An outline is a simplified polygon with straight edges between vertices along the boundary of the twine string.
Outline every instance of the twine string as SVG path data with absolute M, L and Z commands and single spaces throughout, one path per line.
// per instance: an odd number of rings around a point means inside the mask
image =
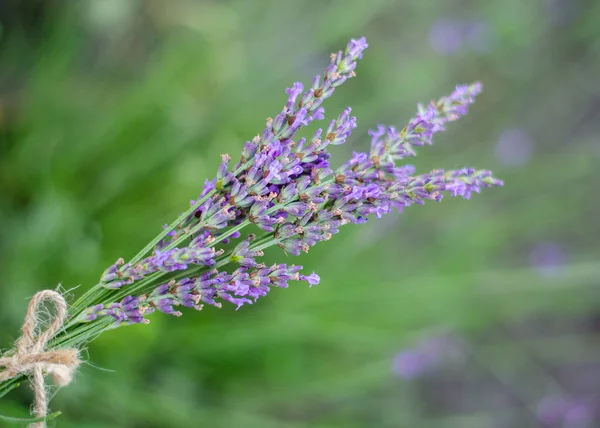
M 48 401 L 44 378 L 45 374 L 51 374 L 56 385 L 63 386 L 68 385 L 71 381 L 74 373 L 81 362 L 78 350 L 74 348 L 45 351 L 44 349 L 51 337 L 62 327 L 67 315 L 67 304 L 61 294 L 52 290 L 44 290 L 35 294 L 30 301 L 21 330 L 22 334 L 16 343 L 15 348 L 8 356 L 0 357 L 0 368 L 4 368 L 0 373 L 0 381 L 8 380 L 22 374 L 31 375 L 30 381 L 34 394 L 33 414 L 37 417 L 46 417 Z M 45 301 L 52 302 L 56 308 L 56 312 L 52 321 L 45 331 L 41 331 L 36 336 L 36 328 L 39 322 L 40 304 Z M 31 425 L 35 427 L 45 427 L 45 421 Z

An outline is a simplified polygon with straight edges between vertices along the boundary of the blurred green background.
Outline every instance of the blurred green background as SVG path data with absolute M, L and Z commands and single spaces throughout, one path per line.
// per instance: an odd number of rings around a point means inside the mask
M 507 184 L 466 201 L 446 199 L 348 229 L 300 258 L 288 260 L 278 249 L 267 254 L 270 261 L 299 263 L 321 275 L 322 283 L 310 290 L 302 284 L 274 292 L 254 306 L 188 311 L 179 319 L 155 314 L 150 325 L 124 328 L 107 333 L 88 347 L 89 362 L 78 373 L 77 382 L 57 393 L 50 406 L 65 413 L 53 423 L 61 427 L 318 427 L 599 427 L 600 391 L 600 224 L 600 3 L 593 0 L 473 0 L 191 1 L 81 0 L 77 1 L 1 1 L 0 12 L 0 346 L 7 348 L 17 337 L 29 296 L 60 283 L 79 297 L 117 257 L 130 257 L 198 196 L 205 178 L 213 178 L 221 153 L 239 154 L 242 144 L 262 130 L 265 118 L 277 114 L 286 99 L 284 89 L 298 79 L 306 84 L 328 64 L 328 54 L 344 47 L 348 39 L 366 36 L 370 46 L 357 70 L 358 77 L 345 84 L 326 105 L 330 117 L 351 104 L 360 124 L 348 145 L 334 149 L 338 165 L 354 150 L 368 148 L 367 130 L 379 123 L 402 126 L 414 112 L 416 104 L 449 93 L 457 83 L 481 80 L 485 89 L 467 117 L 451 125 L 414 161 L 420 170 L 473 166 L 492 169 Z M 429 369 L 407 368 L 403 356 L 441 334 L 453 345 L 429 346 L 436 362 Z M 24 386 L 0 401 L 0 415 L 26 416 L 32 393 Z M 562 413 L 553 419 L 543 415 L 546 400 L 558 397 L 570 403 Z

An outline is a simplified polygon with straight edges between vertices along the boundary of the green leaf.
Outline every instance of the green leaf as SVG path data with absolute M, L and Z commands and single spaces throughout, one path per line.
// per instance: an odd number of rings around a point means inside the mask
M 19 383 L 14 383 L 14 384 L 9 386 L 6 390 L 2 391 L 0 391 L 0 398 L 1 398 L 7 394 L 7 393 L 16 388 L 21 384 Z
M 49 421 L 61 415 L 60 411 L 51 414 L 44 417 L 34 418 L 17 418 L 0 415 L 0 420 L 8 423 L 17 424 L 27 424 L 36 422 Z

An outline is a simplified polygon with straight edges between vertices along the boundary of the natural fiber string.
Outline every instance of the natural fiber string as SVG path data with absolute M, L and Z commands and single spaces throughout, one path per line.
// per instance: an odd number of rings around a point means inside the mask
M 45 417 L 47 413 L 47 398 L 44 378 L 44 374 L 51 374 L 55 383 L 60 386 L 68 385 L 71 381 L 73 374 L 81 362 L 78 350 L 73 348 L 50 351 L 44 351 L 45 346 L 51 337 L 62 327 L 67 315 L 67 304 L 60 293 L 50 290 L 44 290 L 35 294 L 30 301 L 21 330 L 23 335 L 16 341 L 15 350 L 5 357 L 0 357 L 0 368 L 5 368 L 0 373 L 0 381 L 8 380 L 22 374 L 31 374 L 30 382 L 35 395 L 33 412 L 36 417 Z M 35 332 L 39 317 L 39 305 L 45 301 L 53 302 L 56 307 L 56 313 L 53 320 L 46 330 L 41 332 L 36 337 Z M 45 426 L 45 421 L 30 425 L 36 428 L 41 428 Z

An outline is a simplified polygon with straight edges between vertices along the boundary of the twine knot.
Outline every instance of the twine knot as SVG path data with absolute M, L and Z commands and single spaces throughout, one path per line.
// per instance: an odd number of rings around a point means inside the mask
M 67 304 L 60 293 L 50 290 L 44 290 L 35 294 L 30 301 L 24 321 L 21 328 L 22 336 L 17 340 L 14 351 L 10 352 L 8 356 L 0 357 L 0 368 L 5 368 L 0 373 L 0 381 L 8 380 L 22 374 L 28 374 L 32 375 L 31 384 L 35 397 L 33 412 L 36 417 L 45 417 L 47 413 L 47 398 L 44 378 L 44 374 L 51 374 L 56 385 L 63 386 L 68 385 L 71 381 L 74 373 L 81 362 L 78 350 L 74 348 L 45 351 L 44 349 L 47 343 L 62 326 L 67 316 Z M 39 321 L 39 305 L 45 301 L 52 302 L 56 308 L 56 312 L 52 321 L 45 331 L 41 331 L 36 335 L 35 331 Z M 46 424 L 42 422 L 35 427 L 42 427 Z

